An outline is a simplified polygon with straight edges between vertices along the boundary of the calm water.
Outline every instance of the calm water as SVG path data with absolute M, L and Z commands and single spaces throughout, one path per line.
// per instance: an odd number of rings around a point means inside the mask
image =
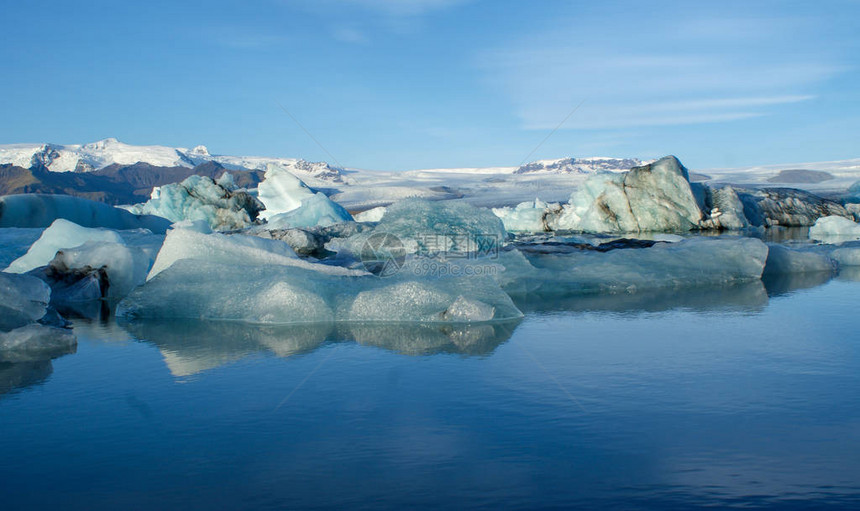
M 134 324 L 76 322 L 78 351 L 52 361 L 0 365 L 0 499 L 3 509 L 372 508 L 545 508 L 580 507 L 642 509 L 710 507 L 855 508 L 860 505 L 860 282 L 814 275 L 720 290 L 577 299 L 523 306 L 528 316 L 519 323 L 469 328 L 382 326 L 264 328 L 225 323 Z

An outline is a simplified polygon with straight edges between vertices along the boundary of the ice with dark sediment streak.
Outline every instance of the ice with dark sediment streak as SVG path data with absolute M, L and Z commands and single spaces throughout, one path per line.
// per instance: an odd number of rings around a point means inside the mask
M 264 205 L 249 193 L 237 189 L 230 173 L 224 173 L 217 181 L 205 176 L 192 175 L 181 182 L 154 188 L 148 201 L 144 203 L 135 205 L 130 208 L 133 213 L 156 215 L 169 219 L 171 222 L 204 220 L 215 230 L 232 230 L 245 228 L 254 224 Z
M 504 289 L 510 293 L 520 295 L 536 294 L 549 295 L 600 293 L 630 293 L 645 289 L 680 288 L 701 285 L 720 285 L 755 280 L 761 277 L 768 254 L 768 247 L 756 238 L 694 238 L 674 243 L 657 243 L 648 248 L 630 248 L 601 252 L 590 250 L 560 254 L 530 254 L 516 250 L 502 251 L 498 262 L 506 269 L 499 277 Z

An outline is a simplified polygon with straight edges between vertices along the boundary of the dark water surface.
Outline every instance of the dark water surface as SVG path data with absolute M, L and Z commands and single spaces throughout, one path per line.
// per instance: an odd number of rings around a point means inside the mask
M 1 509 L 500 508 L 589 508 L 668 509 L 705 507 L 857 509 L 860 500 L 860 282 L 809 277 L 716 290 L 573 299 L 521 306 L 528 315 L 519 323 L 457 328 L 398 325 L 315 326 L 296 328 L 265 328 L 226 323 L 123 324 L 76 322 L 78 352 L 52 361 L 0 364 L 0 501 Z

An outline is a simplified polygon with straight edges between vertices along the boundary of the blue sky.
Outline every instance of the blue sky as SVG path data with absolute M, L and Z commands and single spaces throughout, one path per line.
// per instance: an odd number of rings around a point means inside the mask
M 0 82 L 0 143 L 31 142 L 84 143 L 112 136 L 131 144 L 207 145 L 212 153 L 302 157 L 311 160 L 332 160 L 278 105 L 283 105 L 343 166 L 386 170 L 443 167 L 515 165 L 526 159 L 597 155 L 647 158 L 676 153 L 690 168 L 700 168 L 856 158 L 860 151 L 860 1 L 699 2 L 439 0 L 284 0 L 183 2 L 154 0 L 139 2 L 1 0 L 4 23 L 0 56 L 5 76 Z M 579 105 L 578 109 L 542 146 L 537 145 Z

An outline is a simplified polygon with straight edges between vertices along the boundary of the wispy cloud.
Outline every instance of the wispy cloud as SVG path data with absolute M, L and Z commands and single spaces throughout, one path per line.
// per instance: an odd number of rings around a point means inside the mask
M 767 115 L 782 106 L 813 100 L 820 85 L 846 69 L 836 58 L 804 45 L 804 37 L 798 35 L 796 23 L 777 20 L 746 18 L 741 20 L 692 20 L 667 26 L 613 27 L 612 33 L 598 33 L 592 28 L 566 28 L 564 32 L 550 31 L 512 42 L 510 46 L 481 54 L 479 64 L 486 72 L 488 83 L 503 89 L 525 129 L 552 129 L 571 107 L 585 99 L 584 104 L 564 127 L 570 129 L 613 129 L 637 126 L 653 126 L 735 121 Z
M 460 4 L 464 3 L 471 0 L 332 0 L 332 3 L 339 3 L 351 5 L 368 9 L 380 13 L 391 16 L 406 17 L 423 15 L 433 11 L 445 9 Z

